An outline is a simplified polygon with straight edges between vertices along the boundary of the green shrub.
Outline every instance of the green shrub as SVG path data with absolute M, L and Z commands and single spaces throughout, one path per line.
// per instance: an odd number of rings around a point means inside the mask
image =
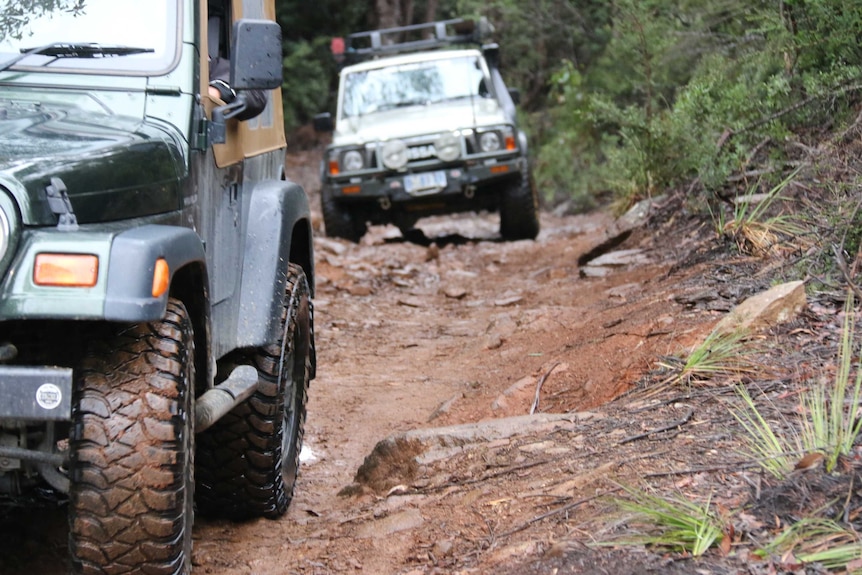
M 559 189 L 568 186 L 580 198 L 583 194 L 612 191 L 622 205 L 698 179 L 693 189 L 711 192 L 728 186 L 730 175 L 774 171 L 775 178 L 761 178 L 767 188 L 780 180 L 788 153 L 787 143 L 802 138 L 795 133 L 843 119 L 856 95 L 852 82 L 862 76 L 862 13 L 848 1 L 798 0 L 784 2 L 782 7 L 772 2 L 731 0 L 708 2 L 704 0 L 616 0 L 612 3 L 613 35 L 591 67 L 581 70 L 577 83 L 561 84 L 560 78 L 572 78 L 573 61 L 562 62 L 551 84 L 549 116 L 554 126 L 539 143 L 540 174 Z M 560 163 L 567 152 L 574 158 L 568 171 Z
M 335 73 L 335 64 L 329 50 L 329 45 L 327 39 L 318 39 L 312 43 L 304 41 L 285 42 L 284 74 L 282 88 L 285 129 L 290 130 L 309 121 L 316 114 L 327 110 L 330 103 L 330 79 Z

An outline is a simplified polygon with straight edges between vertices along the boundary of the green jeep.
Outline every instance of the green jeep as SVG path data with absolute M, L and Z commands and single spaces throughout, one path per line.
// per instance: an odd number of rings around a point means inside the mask
M 73 573 L 189 574 L 194 512 L 239 519 L 283 516 L 293 495 L 305 422 L 307 389 L 316 369 L 312 309 L 314 285 L 311 223 L 306 193 L 284 175 L 285 143 L 280 90 L 282 75 L 281 36 L 272 0 L 35 0 L 7 3 L 0 18 L 0 501 L 30 502 L 35 491 L 68 501 L 70 565 Z M 229 99 L 210 95 L 208 67 L 217 59 L 230 61 Z M 262 113 L 243 121 L 252 93 L 267 100 Z
M 335 122 L 328 112 L 315 117 L 315 126 L 320 131 L 334 131 L 321 168 L 321 205 L 326 235 L 358 241 L 372 224 L 393 224 L 407 235 L 421 217 L 460 212 L 499 211 L 501 237 L 506 240 L 534 239 L 539 232 L 537 193 L 530 173 L 526 135 L 518 127 L 516 114 L 517 92 L 506 87 L 499 69 L 499 46 L 485 42 L 492 30 L 488 23 L 457 19 L 353 34 L 333 41 L 333 51 L 342 64 Z

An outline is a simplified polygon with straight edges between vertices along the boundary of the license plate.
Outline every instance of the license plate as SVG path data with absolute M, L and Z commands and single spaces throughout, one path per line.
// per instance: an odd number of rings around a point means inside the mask
M 426 193 L 433 193 L 446 187 L 447 183 L 446 175 L 444 171 L 437 171 L 433 172 L 428 172 L 409 175 L 404 178 L 404 188 L 407 193 L 416 195 Z

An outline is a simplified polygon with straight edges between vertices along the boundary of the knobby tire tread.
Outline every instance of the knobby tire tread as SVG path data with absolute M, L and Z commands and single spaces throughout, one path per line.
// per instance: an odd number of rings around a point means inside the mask
M 70 441 L 70 546 L 73 574 L 136 573 L 151 575 L 184 575 L 191 571 L 191 535 L 193 520 L 193 412 L 194 346 L 192 325 L 182 303 L 170 299 L 165 320 L 128 326 L 92 345 L 76 380 L 77 398 Z
M 345 239 L 354 243 L 359 242 L 363 235 L 366 233 L 367 229 L 364 223 L 359 223 L 356 214 L 351 214 L 349 210 L 327 194 L 322 192 L 321 195 L 321 209 L 323 217 L 325 231 L 327 236 Z
M 509 184 L 502 194 L 500 210 L 500 233 L 503 239 L 509 241 L 528 239 L 535 239 L 541 229 L 538 217 L 538 198 L 529 173 L 525 173 L 517 182 Z
M 253 396 L 238 406 L 198 438 L 197 469 L 197 502 L 199 511 L 206 515 L 240 520 L 259 516 L 275 518 L 285 513 L 293 496 L 305 423 L 308 384 L 311 367 L 312 312 L 307 280 L 301 267 L 290 264 L 285 299 L 280 321 L 286 338 L 267 346 L 236 355 L 231 365 L 252 364 L 259 372 L 259 387 Z M 283 347 L 287 367 L 292 371 L 288 381 L 278 382 L 278 371 Z M 285 412 L 285 399 L 292 402 Z

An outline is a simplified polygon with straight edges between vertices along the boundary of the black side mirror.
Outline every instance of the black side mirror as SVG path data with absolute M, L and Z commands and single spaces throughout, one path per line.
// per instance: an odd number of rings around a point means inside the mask
M 509 88 L 508 91 L 510 96 L 512 100 L 515 105 L 519 105 L 521 100 L 520 91 L 516 88 Z
M 271 90 L 281 87 L 283 78 L 283 65 L 281 35 L 281 28 L 277 23 L 266 20 L 242 19 L 234 23 L 233 30 L 230 64 L 230 85 L 237 93 L 246 90 Z M 212 121 L 208 127 L 210 143 L 219 144 L 226 142 L 226 120 L 241 114 L 247 105 L 240 93 L 234 102 L 215 108 L 212 113 Z
M 321 132 L 332 132 L 334 129 L 334 123 L 332 117 L 330 113 L 327 112 L 316 115 L 313 119 L 313 125 L 316 131 Z
M 268 90 L 278 88 L 282 85 L 283 67 L 281 28 L 276 22 L 265 20 L 242 19 L 234 23 L 231 53 L 231 66 L 230 85 L 236 90 L 245 90 L 249 89 Z

